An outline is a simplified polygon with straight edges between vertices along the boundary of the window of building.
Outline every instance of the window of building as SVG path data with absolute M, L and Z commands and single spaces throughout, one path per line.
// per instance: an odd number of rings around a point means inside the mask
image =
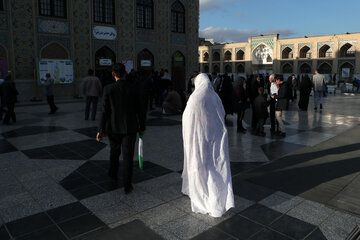
M 232 53 L 230 51 L 226 51 L 224 55 L 224 60 L 229 61 L 232 59 Z
M 183 5 L 178 1 L 176 1 L 176 2 L 172 4 L 171 11 L 171 18 L 172 28 L 172 32 L 183 33 L 185 32 L 185 9 Z
M 39 14 L 42 16 L 57 17 L 62 18 L 66 18 L 67 14 L 66 7 L 66 0 L 39 0 Z
M 244 52 L 241 50 L 239 50 L 236 55 L 236 60 L 244 60 Z
M 152 29 L 153 27 L 153 1 L 151 0 L 137 0 L 136 12 L 137 16 L 137 27 L 140 28 L 145 28 Z
M 206 51 L 203 56 L 203 61 L 205 62 L 209 61 L 209 55 Z
M 94 22 L 100 23 L 115 24 L 115 5 L 114 0 L 94 0 Z
M 3 11 L 4 9 L 4 1 L 2 0 L 0 0 L 0 11 Z

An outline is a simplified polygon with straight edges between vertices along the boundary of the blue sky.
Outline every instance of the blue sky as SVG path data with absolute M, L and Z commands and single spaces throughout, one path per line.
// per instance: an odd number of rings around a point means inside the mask
M 304 36 L 340 34 L 347 32 L 353 33 L 360 32 L 360 0 L 265 0 L 200 0 L 200 37 L 213 38 L 219 42 L 230 42 L 247 41 L 247 37 L 263 34 L 279 33 L 281 38 L 300 37 Z

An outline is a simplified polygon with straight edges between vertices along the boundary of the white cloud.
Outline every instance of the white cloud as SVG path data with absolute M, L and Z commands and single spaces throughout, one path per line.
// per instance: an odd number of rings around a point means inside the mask
M 282 37 L 286 37 L 294 35 L 293 31 L 289 29 L 271 29 L 263 31 L 255 30 L 243 30 L 228 28 L 221 28 L 207 27 L 199 32 L 200 37 L 207 38 L 212 38 L 217 42 L 223 43 L 228 42 L 243 42 L 248 40 L 248 37 L 253 36 L 257 36 L 261 34 L 280 34 Z
M 226 6 L 229 7 L 229 3 L 230 4 L 236 1 L 234 0 L 200 0 L 200 10 L 201 12 L 208 11 L 213 9 L 217 9 L 222 8 Z

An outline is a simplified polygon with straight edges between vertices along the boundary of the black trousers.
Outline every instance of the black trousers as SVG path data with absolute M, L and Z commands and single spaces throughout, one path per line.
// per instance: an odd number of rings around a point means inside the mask
M 136 133 L 132 134 L 109 134 L 110 146 L 111 150 L 110 151 L 110 162 L 109 175 L 113 177 L 117 177 L 119 169 L 119 158 L 122 151 L 123 155 L 123 182 L 125 189 L 131 187 L 132 180 L 133 166 L 133 160 L 135 148 L 136 138 L 137 134 Z
M 51 112 L 55 112 L 57 108 L 54 102 L 54 97 L 53 95 L 51 96 L 47 96 L 47 101 L 49 105 Z
M 276 120 L 275 113 L 275 107 L 276 101 L 273 99 L 271 99 L 270 102 L 269 107 L 270 105 L 270 117 L 271 127 L 271 131 L 276 131 L 276 125 L 278 125 Z
M 92 112 L 91 116 L 92 120 L 95 120 L 96 116 L 98 101 L 98 97 L 92 96 L 87 96 L 86 99 L 85 117 L 85 120 L 87 120 L 89 119 L 90 109 L 91 104 L 92 106 Z
M 10 118 L 13 122 L 16 122 L 16 116 L 14 111 L 15 105 L 15 103 L 8 103 L 6 106 L 8 110 L 7 111 L 4 118 L 3 122 L 6 124 L 7 124 L 10 122 Z

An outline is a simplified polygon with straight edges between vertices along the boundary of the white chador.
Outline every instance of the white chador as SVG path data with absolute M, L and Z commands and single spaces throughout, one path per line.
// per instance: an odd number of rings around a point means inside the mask
M 228 136 L 224 121 L 225 113 L 221 100 L 215 92 L 206 74 L 200 74 L 195 79 L 195 90 L 190 97 L 183 115 L 184 167 L 182 175 L 182 192 L 190 197 L 191 203 L 192 211 L 197 213 L 208 214 L 214 217 L 221 217 L 226 211 L 234 206 L 234 199 L 232 185 L 228 147 Z

